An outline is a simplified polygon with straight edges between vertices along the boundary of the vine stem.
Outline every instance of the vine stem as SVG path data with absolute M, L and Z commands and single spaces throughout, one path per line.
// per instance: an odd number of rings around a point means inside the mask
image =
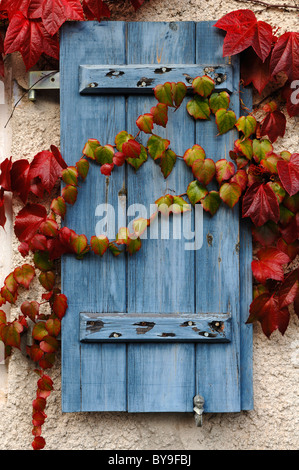
M 13 116 L 14 112 L 16 108 L 19 103 L 34 86 L 38 83 L 46 78 L 51 76 L 55 74 L 56 72 L 57 71 L 53 71 L 43 76 L 35 82 L 32 86 L 27 89 L 17 101 L 13 107 L 12 111 L 4 127 L 5 129 Z
M 261 0 L 236 0 L 237 2 L 244 3 L 251 3 L 263 6 L 266 8 L 270 8 L 287 9 L 294 9 L 297 11 L 299 11 L 299 5 L 292 5 L 284 3 L 285 4 L 272 4 L 265 2 Z

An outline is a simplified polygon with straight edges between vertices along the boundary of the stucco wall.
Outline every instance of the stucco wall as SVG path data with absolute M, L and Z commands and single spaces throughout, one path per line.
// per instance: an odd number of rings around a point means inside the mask
M 86 413 L 62 414 L 60 406 L 60 366 L 59 359 L 50 373 L 56 389 L 49 398 L 46 412 L 48 417 L 43 428 L 48 450 L 60 449 L 160 449 L 166 450 L 221 449 L 246 450 L 259 449 L 297 449 L 299 445 L 299 398 L 298 394 L 299 360 L 298 318 L 292 314 L 289 328 L 283 337 L 275 332 L 269 341 L 263 334 L 259 325 L 254 325 L 254 411 L 233 414 L 204 414 L 204 427 L 196 429 L 193 414 L 154 414 Z M 124 5 L 111 18 L 116 20 L 145 21 L 191 21 L 216 20 L 230 11 L 242 8 L 251 8 L 260 19 L 280 27 L 282 31 L 298 31 L 298 13 L 275 8 L 267 9 L 259 5 L 223 0 L 149 0 L 136 14 L 131 7 L 127 12 Z M 31 431 L 31 403 L 35 395 L 37 377 L 33 365 L 17 350 L 8 363 L 8 382 L 5 400 L 0 401 L 0 449 L 31 449 L 32 436 Z M 13 158 L 31 158 L 40 151 L 49 148 L 51 144 L 59 146 L 60 129 L 59 124 L 59 100 L 57 92 L 39 94 L 36 102 L 29 102 L 26 96 L 19 104 L 10 123 L 12 136 L 11 151 Z M 21 60 L 17 54 L 12 59 L 13 83 L 12 105 L 27 86 L 27 77 Z M 287 135 L 276 144 L 282 149 L 298 152 L 298 120 L 288 119 Z M 12 267 L 25 262 L 18 252 L 17 241 L 13 238 Z M 13 206 L 15 214 L 20 208 L 15 200 Z M 10 315 L 16 315 L 13 308 Z M 128 2 L 110 2 L 124 4 Z

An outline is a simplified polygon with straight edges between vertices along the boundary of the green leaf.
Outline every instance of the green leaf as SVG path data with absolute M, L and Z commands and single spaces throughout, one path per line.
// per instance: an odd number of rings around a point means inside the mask
M 121 131 L 116 135 L 115 140 L 116 147 L 118 151 L 122 152 L 122 145 L 126 142 L 131 139 L 134 140 L 134 137 L 126 131 Z
M 139 251 L 141 247 L 141 241 L 139 237 L 135 238 L 136 237 L 130 238 L 132 237 L 128 237 L 127 244 L 127 251 L 132 255 Z
M 89 139 L 86 143 L 83 149 L 82 153 L 87 157 L 93 160 L 95 160 L 95 156 L 94 153 L 95 151 L 100 145 L 99 141 L 95 139 Z
M 255 132 L 257 126 L 257 122 L 255 118 L 254 117 L 249 115 L 250 116 L 241 116 L 237 121 L 235 125 L 236 125 L 237 129 L 243 133 L 245 138 L 249 137 L 251 135 Z
M 186 85 L 182 82 L 178 82 L 176 83 L 172 83 L 172 96 L 175 107 L 179 107 L 181 104 L 183 100 L 186 95 L 187 91 L 187 89 Z
M 193 90 L 199 95 L 205 98 L 206 98 L 211 94 L 215 87 L 215 83 L 213 79 L 207 75 L 203 75 L 205 76 L 195 78 L 192 83 Z
M 269 140 L 265 139 L 260 140 L 258 139 L 254 139 L 252 144 L 253 148 L 253 156 L 254 160 L 258 163 L 263 159 L 269 154 L 273 152 L 273 146 L 271 142 Z
M 66 203 L 72 205 L 76 202 L 78 193 L 78 190 L 76 186 L 71 185 L 67 185 L 63 188 L 62 189 L 62 196 Z
M 55 284 L 55 273 L 52 271 L 44 271 L 46 272 L 42 272 L 39 276 L 39 281 L 40 283 L 46 290 L 51 291 L 53 288 Z
M 220 187 L 219 194 L 221 199 L 231 208 L 233 208 L 238 201 L 242 193 L 242 190 L 238 183 L 225 183 Z
M 230 162 L 225 159 L 220 159 L 215 163 L 216 169 L 216 179 L 219 184 L 226 180 L 230 179 L 235 173 L 235 167 L 233 163 L 234 162 Z
M 191 210 L 191 208 L 189 204 L 180 196 L 173 196 L 173 203 L 171 207 L 172 212 L 175 214 L 187 212 Z
M 148 220 L 144 218 L 141 217 L 133 221 L 133 227 L 134 233 L 136 237 L 140 237 L 145 231 L 147 228 L 149 224 Z
M 78 171 L 76 167 L 74 166 L 70 166 L 68 167 L 62 171 L 62 179 L 66 184 L 70 184 L 76 186 L 77 186 L 78 182 Z
M 236 122 L 236 117 L 235 113 L 231 110 L 223 109 L 219 109 L 215 114 L 216 122 L 218 130 L 220 135 L 225 133 L 232 129 L 233 129 L 234 126 Z
M 120 255 L 122 251 L 121 250 L 121 249 L 112 242 L 110 243 L 109 244 L 109 249 L 113 255 L 113 256 L 117 256 L 116 257 Z
M 230 95 L 225 91 L 223 91 L 219 93 L 214 93 L 210 96 L 209 101 L 210 108 L 211 110 L 214 114 L 220 109 L 228 109 L 230 102 Z
M 219 208 L 221 203 L 221 199 L 219 193 L 216 191 L 211 191 L 202 201 L 202 205 L 205 211 L 209 212 L 212 216 L 217 212 Z
M 155 160 L 161 157 L 165 152 L 170 144 L 170 141 L 154 134 L 148 139 L 147 146 L 150 156 Z
M 185 162 L 188 165 L 186 166 L 192 167 L 192 165 L 194 162 L 194 161 L 199 159 L 204 160 L 206 155 L 204 150 L 200 145 L 196 144 L 191 148 L 186 150 L 183 157 Z
M 244 139 L 239 139 L 235 141 L 235 146 L 239 152 L 240 152 L 249 160 L 251 160 L 253 155 L 253 149 L 252 140 L 248 138 Z
M 154 123 L 160 126 L 165 127 L 166 127 L 168 120 L 168 107 L 167 105 L 162 103 L 158 103 L 157 105 L 151 108 L 151 115 L 152 113 Z
M 207 159 L 203 160 L 197 160 L 193 163 L 192 168 L 192 172 L 199 182 L 206 186 L 207 185 L 211 182 L 214 176 L 216 171 L 216 167 L 214 161 L 211 159 Z
M 127 227 L 121 227 L 118 232 L 116 238 L 116 243 L 119 245 L 126 244 L 129 236 L 129 231 Z
M 49 259 L 49 254 L 48 252 L 40 251 L 36 251 L 34 254 L 34 263 L 36 267 L 37 268 L 44 272 L 52 270 L 54 265 L 53 266 L 53 262 Z
M 171 150 L 169 149 L 165 151 L 165 153 L 161 156 L 160 167 L 161 165 L 161 170 L 163 174 L 165 179 L 168 177 L 172 170 L 176 162 L 176 154 Z
M 92 236 L 91 239 L 91 248 L 93 252 L 97 255 L 103 256 L 106 251 L 107 250 L 109 245 L 109 241 L 107 237 L 103 235 L 99 235 L 101 236 Z
M 59 196 L 53 200 L 51 204 L 51 209 L 54 213 L 58 215 L 63 219 L 64 219 L 66 212 L 66 204 L 64 198 L 61 196 Z
M 190 115 L 195 119 L 208 120 L 210 119 L 210 111 L 209 102 L 207 98 L 203 98 L 198 95 L 195 95 L 194 99 L 190 100 L 187 104 L 187 110 Z
M 61 322 L 59 319 L 55 318 L 51 318 L 46 321 L 45 325 L 48 332 L 51 336 L 58 336 L 59 332 L 60 334 L 61 326 Z
M 208 191 L 206 187 L 202 184 L 199 181 L 195 180 L 188 185 L 187 191 L 187 195 L 192 205 L 194 205 L 203 199 L 208 193 Z
M 144 146 L 142 144 L 141 146 L 141 150 L 140 154 L 138 158 L 127 158 L 127 163 L 131 165 L 136 171 L 147 161 L 148 155 L 147 157 L 147 152 Z
M 77 163 L 76 161 L 76 166 L 79 174 L 82 179 L 84 180 L 87 176 L 89 169 L 89 163 L 85 158 L 81 158 Z
M 18 321 L 14 321 L 10 323 L 9 323 L 1 328 L 1 338 L 5 345 L 6 346 L 15 347 L 19 349 L 21 340 L 20 334 L 23 330 L 23 326 Z
M 167 105 L 168 106 L 173 106 L 172 87 L 172 83 L 168 82 L 165 82 L 167 83 L 157 85 L 154 89 L 154 93 L 156 98 L 159 102 L 159 103 L 163 103 Z
M 152 133 L 154 122 L 154 117 L 151 113 L 147 113 L 138 117 L 137 121 L 136 119 L 136 124 L 139 129 L 145 133 L 149 133 L 148 134 Z
M 168 215 L 170 211 L 170 207 L 173 203 L 174 196 L 168 194 L 166 195 L 161 197 L 155 201 L 155 203 L 158 207 L 159 212 L 160 212 L 165 215 Z
M 46 336 L 48 335 L 48 332 L 46 328 L 45 322 L 41 321 L 37 323 L 36 323 L 34 327 L 32 332 L 32 336 L 35 340 L 40 341 Z
M 19 267 L 17 267 L 14 271 L 13 276 L 16 282 L 20 285 L 28 289 L 31 282 L 35 275 L 35 271 L 34 267 L 28 264 L 24 264 L 23 266 Z
M 113 163 L 114 150 L 112 146 L 110 145 L 99 146 L 95 151 L 95 159 L 99 164 L 103 165 L 107 163 L 109 164 Z
M 79 235 L 77 235 L 72 238 L 71 241 L 71 245 L 75 252 L 78 258 L 79 257 L 80 258 L 89 251 L 89 247 L 87 239 L 87 237 L 83 234 Z

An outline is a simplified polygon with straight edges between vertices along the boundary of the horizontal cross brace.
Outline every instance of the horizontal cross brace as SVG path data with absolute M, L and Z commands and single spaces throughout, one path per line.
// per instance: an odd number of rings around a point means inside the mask
M 223 343 L 231 341 L 231 319 L 229 314 L 184 314 L 178 315 L 145 313 L 141 314 L 113 313 L 109 314 L 91 313 L 82 312 L 80 315 L 80 341 L 85 343 L 94 342 L 185 342 Z
M 199 76 L 207 75 L 214 79 L 217 90 L 225 90 L 229 92 L 233 92 L 233 71 L 231 66 L 201 66 L 192 64 L 190 65 L 162 65 L 80 65 L 79 70 L 79 92 L 84 94 L 109 93 L 113 94 L 146 93 L 152 92 L 155 86 L 167 82 L 184 82 L 186 86 L 191 87 L 193 79 Z

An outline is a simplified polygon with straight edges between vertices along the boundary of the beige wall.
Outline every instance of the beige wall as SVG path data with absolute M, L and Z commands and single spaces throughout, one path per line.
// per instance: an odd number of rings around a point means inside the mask
M 47 449 L 141 449 L 182 450 L 205 449 L 248 449 L 297 449 L 299 445 L 299 397 L 298 393 L 299 371 L 299 357 L 298 318 L 292 313 L 290 325 L 284 337 L 275 332 L 269 341 L 262 333 L 259 325 L 254 325 L 254 395 L 255 405 L 253 411 L 234 414 L 205 414 L 203 428 L 196 428 L 193 414 L 153 414 L 87 413 L 62 414 L 60 406 L 60 360 L 49 373 L 54 381 L 55 390 L 49 399 L 46 411 L 48 418 L 43 428 L 43 435 L 47 442 Z M 216 20 L 230 11 L 242 8 L 250 8 L 256 12 L 258 18 L 269 22 L 274 26 L 280 26 L 282 31 L 298 31 L 298 17 L 295 12 L 276 9 L 268 9 L 245 2 L 221 0 L 149 0 L 136 15 L 132 9 L 127 13 L 125 7 L 121 7 L 118 14 L 113 15 L 114 20 L 159 21 L 191 21 Z M 17 350 L 8 364 L 8 382 L 5 400 L 0 400 L 0 449 L 30 449 L 33 438 L 31 434 L 31 403 L 35 396 L 37 376 L 34 372 L 34 365 Z M 35 103 L 23 99 L 17 107 L 11 121 L 12 141 L 12 154 L 14 158 L 31 158 L 40 151 L 49 148 L 51 144 L 59 145 L 59 102 L 57 92 L 49 93 L 39 93 Z M 14 101 L 27 85 L 25 71 L 20 59 L 17 55 L 12 58 Z M 289 120 L 285 138 L 278 141 L 277 149 L 298 150 L 298 121 L 294 118 Z M 13 238 L 12 267 L 25 262 L 17 250 L 17 242 Z M 15 213 L 21 207 L 15 200 L 13 204 Z M 16 315 L 17 311 L 12 309 L 11 316 Z M 5 140 L 9 143 L 9 132 Z

